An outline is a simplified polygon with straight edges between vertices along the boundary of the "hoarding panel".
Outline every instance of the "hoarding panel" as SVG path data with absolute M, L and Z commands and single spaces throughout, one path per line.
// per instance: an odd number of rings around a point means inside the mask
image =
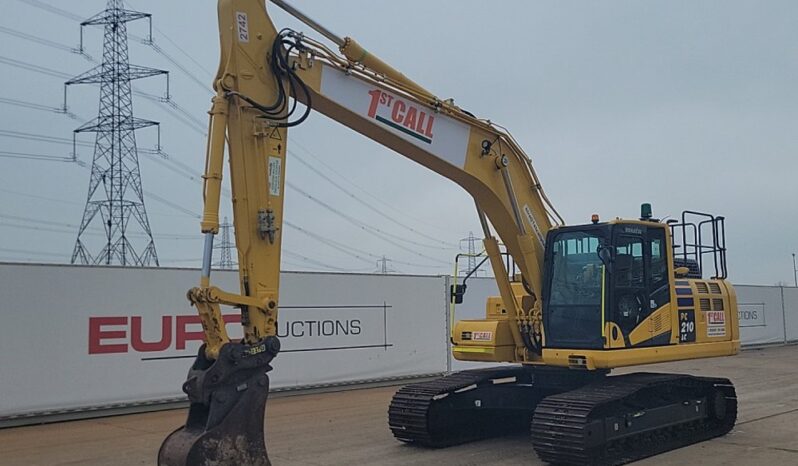
M 784 342 L 784 318 L 782 310 L 782 299 L 780 287 L 768 286 L 734 285 L 738 302 L 738 314 L 740 318 L 740 337 L 742 345 L 750 345 L 780 343 Z
M 181 387 L 203 335 L 194 309 L 190 307 L 184 293 L 198 282 L 198 270 L 146 269 L 0 264 L 0 294 L 3 298 L 4 324 L 0 328 L 0 418 L 14 414 L 149 401 L 182 396 Z M 447 361 L 443 277 L 435 277 L 286 273 L 282 277 L 281 309 L 278 326 L 284 351 L 273 361 L 272 388 L 283 388 L 445 372 Z M 230 292 L 238 289 L 237 272 L 214 272 L 214 283 Z M 231 337 L 241 336 L 236 310 L 224 310 Z
M 787 339 L 789 342 L 798 341 L 798 288 L 794 287 L 783 287 L 784 297 L 784 305 L 786 325 Z

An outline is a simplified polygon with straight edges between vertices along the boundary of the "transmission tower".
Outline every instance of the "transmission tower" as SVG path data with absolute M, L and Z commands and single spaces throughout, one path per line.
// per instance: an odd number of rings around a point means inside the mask
M 396 270 L 388 266 L 388 263 L 392 261 L 386 257 L 383 254 L 382 258 L 376 261 L 377 265 L 376 273 L 386 274 L 396 272 Z
M 106 9 L 81 23 L 81 52 L 84 26 L 104 25 L 103 59 L 101 64 L 65 83 L 65 109 L 67 87 L 76 84 L 100 84 L 99 116 L 74 130 L 73 140 L 78 133 L 95 133 L 95 146 L 87 199 L 72 257 L 71 263 L 144 266 L 159 264 L 145 207 L 136 143 L 135 130 L 151 126 L 158 127 L 159 123 L 134 117 L 132 107 L 131 80 L 166 74 L 168 95 L 168 71 L 129 64 L 126 22 L 147 18 L 150 22 L 150 41 L 151 37 L 151 14 L 124 9 L 122 0 L 108 0 Z M 98 244 L 85 236 L 93 224 L 104 231 L 103 244 Z
M 221 241 L 217 244 L 213 246 L 213 250 L 220 250 L 220 256 L 218 261 L 214 265 L 220 269 L 225 269 L 229 270 L 234 268 L 235 263 L 232 259 L 232 250 L 235 249 L 235 245 L 231 240 L 230 232 L 232 225 L 228 222 L 228 218 L 226 216 L 223 222 L 220 226 L 220 231 Z
M 464 275 L 475 269 L 477 265 L 477 249 L 476 244 L 479 238 L 475 236 L 473 232 L 469 232 L 469 236 L 460 240 L 460 248 L 468 254 L 466 263 L 467 265 L 465 269 L 460 270 L 460 274 Z M 473 275 L 477 276 L 479 275 L 479 271 L 475 271 Z

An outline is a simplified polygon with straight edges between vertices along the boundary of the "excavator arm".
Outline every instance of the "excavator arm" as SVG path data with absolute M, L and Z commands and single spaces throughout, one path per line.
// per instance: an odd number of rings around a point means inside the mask
M 214 84 L 204 179 L 204 207 L 201 229 L 205 237 L 201 284 L 187 293 L 200 315 L 206 339 L 183 387 L 191 402 L 187 423 L 168 437 L 159 451 L 159 465 L 209 464 L 269 464 L 263 437 L 263 417 L 268 389 L 269 364 L 280 350 L 275 330 L 279 305 L 279 280 L 285 169 L 289 127 L 302 123 L 311 108 L 457 183 L 473 197 L 484 235 L 484 245 L 495 275 L 503 304 L 517 325 L 510 325 L 518 362 L 540 359 L 542 332 L 540 304 L 545 236 L 550 228 L 563 222 L 546 197 L 528 156 L 506 129 L 475 116 L 449 101 L 439 98 L 371 54 L 351 38 L 339 38 L 281 0 L 276 3 L 336 44 L 342 55 L 297 31 L 275 29 L 262 0 L 220 0 L 218 4 L 221 58 Z M 211 258 L 214 236 L 218 231 L 225 151 L 229 163 L 240 280 L 239 293 L 221 290 L 211 284 Z M 522 307 L 512 288 L 499 246 L 500 239 L 520 271 L 524 288 L 535 304 Z M 240 308 L 243 340 L 230 341 L 220 306 Z
M 490 121 L 479 119 L 446 100 L 439 99 L 367 51 L 351 38 L 339 38 L 281 1 L 276 2 L 338 44 L 344 57 L 337 55 L 322 44 L 289 29 L 278 33 L 259 1 L 222 1 L 219 6 L 222 55 L 214 87 L 217 93 L 211 112 L 202 231 L 206 236 L 202 286 L 192 291 L 192 303 L 215 302 L 254 309 L 243 321 L 246 342 L 253 343 L 274 332 L 277 307 L 282 211 L 282 194 L 288 126 L 296 125 L 300 120 L 288 122 L 289 96 L 416 162 L 456 182 L 474 197 L 485 237 L 485 245 L 497 276 L 506 277 L 496 241 L 489 227 L 488 220 L 518 266 L 531 294 L 540 289 L 545 235 L 552 225 L 562 221 L 547 199 L 528 158 L 510 134 Z M 217 232 L 224 145 L 228 144 L 237 243 L 239 247 L 242 295 L 236 296 L 209 286 L 210 257 L 213 235 Z M 200 309 L 208 336 L 207 354 L 213 358 L 228 340 L 217 309 Z M 511 310 L 514 306 L 511 294 L 501 293 Z

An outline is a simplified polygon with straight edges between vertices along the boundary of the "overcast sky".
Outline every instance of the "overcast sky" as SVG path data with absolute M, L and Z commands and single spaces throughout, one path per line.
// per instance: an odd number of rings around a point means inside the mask
M 548 194 L 569 225 L 588 222 L 591 214 L 637 218 L 641 201 L 652 203 L 656 217 L 676 217 L 687 208 L 726 216 L 730 278 L 737 283 L 768 284 L 793 281 L 792 252 L 798 252 L 798 84 L 798 2 L 788 1 L 560 1 L 293 1 L 299 8 L 340 35 L 351 35 L 371 51 L 443 98 L 453 97 L 464 109 L 507 126 L 532 158 Z M 369 232 L 290 189 L 286 192 L 286 219 L 301 228 L 359 250 L 346 254 L 286 225 L 284 240 L 286 269 L 375 271 L 377 257 L 387 255 L 391 269 L 409 273 L 446 273 L 461 238 L 480 230 L 471 199 L 457 186 L 321 115 L 315 115 L 290 133 L 287 181 L 352 217 L 399 239 Z M 216 10 L 214 0 L 134 0 L 126 6 L 153 14 L 156 44 L 171 60 L 137 40 L 148 31 L 144 21 L 129 24 L 131 63 L 171 70 L 171 92 L 178 109 L 134 96 L 135 116 L 161 121 L 162 145 L 171 160 L 158 162 L 153 155 L 140 155 L 146 204 L 162 266 L 193 266 L 199 263 L 201 244 L 197 215 L 201 210 L 200 184 L 189 172 L 200 172 L 204 164 L 204 130 L 211 78 L 218 61 Z M 96 115 L 99 92 L 94 86 L 77 86 L 69 90 L 69 109 L 75 117 L 10 104 L 9 99 L 51 108 L 62 105 L 63 81 L 92 67 L 93 63 L 62 48 L 78 46 L 79 21 L 105 8 L 103 0 L 3 0 L 0 34 L 0 152 L 67 156 L 72 146 L 17 137 L 21 133 L 71 139 L 73 129 Z M 0 157 L 0 260 L 69 261 L 88 187 L 89 168 L 70 163 Z M 87 53 L 101 58 L 102 29 L 90 28 L 84 35 Z M 141 92 L 163 94 L 163 80 L 152 78 L 134 84 Z M 155 147 L 155 131 L 147 128 L 138 133 L 139 148 Z M 272 6 L 274 22 L 310 32 Z M 92 147 L 78 146 L 78 156 L 90 165 Z M 54 75 L 20 68 L 29 64 L 59 72 Z M 311 171 L 303 162 L 313 165 L 347 192 Z M 375 210 L 353 201 L 349 194 L 358 195 Z M 49 41 L 46 45 L 18 33 Z

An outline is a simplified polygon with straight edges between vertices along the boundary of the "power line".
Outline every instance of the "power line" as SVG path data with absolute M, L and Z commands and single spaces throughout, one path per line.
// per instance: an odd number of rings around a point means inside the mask
M 306 161 L 302 157 L 290 150 L 289 153 L 300 163 L 309 169 L 317 175 L 346 194 L 352 199 L 368 208 L 368 209 L 386 219 L 402 228 L 422 237 L 436 242 L 447 247 L 455 248 L 455 246 L 439 239 L 423 233 L 414 228 L 409 226 L 405 223 L 401 222 L 386 214 L 380 209 L 369 203 L 339 184 Z
M 71 76 L 65 73 L 45 67 L 10 58 L 8 57 L 0 56 L 0 63 L 2 63 L 15 67 L 63 79 L 69 79 Z
M 161 104 L 166 104 L 181 113 L 182 117 L 175 117 L 186 123 L 182 118 L 186 118 L 199 127 L 200 134 L 205 134 L 204 123 L 169 97 L 164 98 L 134 89 L 133 94 Z M 0 27 L 0 31 L 63 50 L 81 54 L 90 61 L 96 63 L 95 59 L 89 55 L 66 45 L 7 28 Z M 179 69 L 203 89 L 210 92 L 208 85 L 199 80 L 187 69 L 150 40 L 130 34 L 145 44 L 150 46 Z M 5 57 L 0 57 L 8 60 L 7 64 L 20 67 L 53 76 L 65 78 L 69 76 L 58 71 L 36 65 Z M 81 22 L 83 19 L 68 12 L 35 0 L 18 0 L 23 2 Z M 186 52 L 180 49 L 186 56 Z M 156 27 L 156 31 L 161 31 Z M 170 42 L 175 43 L 167 38 Z M 193 58 L 189 58 L 196 62 Z
M 43 161 L 76 163 L 80 165 L 84 163 L 73 157 L 63 157 L 48 155 L 27 153 L 8 151 L 0 151 L 0 157 L 5 158 L 23 159 Z
M 319 156 L 315 154 L 309 149 L 296 140 L 290 142 L 301 149 L 318 163 L 326 168 L 328 172 L 332 173 L 363 193 L 370 198 L 398 214 L 409 218 L 415 221 L 444 232 L 451 233 L 450 229 L 441 227 L 411 215 L 406 210 L 395 207 L 381 199 L 368 190 L 353 182 L 349 177 L 342 174 L 333 167 L 327 163 Z
M 198 172 L 191 169 L 187 165 L 172 158 L 165 152 L 151 149 L 137 148 L 138 152 L 147 155 L 150 159 L 169 170 L 174 172 L 189 180 L 197 182 L 201 182 L 202 175 Z M 8 130 L 0 130 L 0 137 L 7 137 L 48 143 L 86 147 L 94 147 L 93 143 L 46 135 Z M 225 188 L 223 192 L 226 196 L 230 196 L 229 190 Z
M 0 251 L 5 252 L 17 253 L 24 254 L 45 256 L 66 258 L 69 257 L 68 255 L 48 252 L 19 249 L 5 248 L 0 248 Z
M 179 112 L 186 118 L 195 124 L 197 129 L 201 132 L 203 136 L 207 136 L 206 128 L 207 122 L 204 122 L 196 117 L 195 117 L 193 113 L 189 112 L 184 108 L 178 104 L 171 97 L 166 99 L 162 100 L 162 103 L 165 103 Z
M 0 136 L 46 142 L 61 144 L 72 145 L 74 141 L 71 139 L 54 136 L 10 130 L 0 129 Z M 75 145 L 87 147 L 93 147 L 92 143 L 76 140 Z
M 74 201 L 70 201 L 62 199 L 59 199 L 32 194 L 0 188 L 0 192 L 3 192 L 31 198 L 36 199 L 53 202 L 76 205 L 83 205 L 83 203 L 79 203 Z
M 382 256 L 365 251 L 342 243 L 312 232 L 293 223 L 284 219 L 283 223 L 291 228 L 295 229 L 316 240 L 333 248 L 367 263 L 372 264 L 374 259 L 380 259 Z M 391 261 L 397 263 L 414 267 L 431 268 L 440 269 L 440 265 L 421 264 L 391 259 Z M 371 259 L 363 257 L 360 255 L 372 257 Z
M 79 54 L 84 56 L 88 59 L 93 60 L 91 56 L 83 52 L 76 48 L 65 45 L 61 43 L 50 40 L 6 27 L 0 26 L 0 32 L 36 43 L 60 50 Z
M 151 191 L 143 190 L 146 196 L 150 197 L 163 204 L 171 207 L 188 215 L 197 219 L 201 219 L 201 215 L 189 209 L 183 207 L 175 203 L 153 193 Z
M 284 225 L 288 226 L 303 233 L 308 236 L 341 252 L 371 265 L 372 260 L 358 255 L 355 249 L 313 233 L 286 220 L 283 220 Z M 361 254 L 371 255 L 371 254 L 361 251 Z
M 165 98 L 132 88 L 132 93 L 137 96 L 141 97 L 159 104 L 169 106 L 166 109 L 173 117 L 193 130 L 204 136 L 207 135 L 204 123 L 176 102 L 169 95 Z M 4 63 L 8 65 L 46 75 L 65 79 L 71 76 L 60 71 L 7 57 L 0 56 L 0 63 Z M 63 50 L 76 51 L 65 45 L 32 36 L 30 36 L 31 40 L 39 40 L 49 42 Z M 207 86 L 203 84 L 189 73 L 183 66 L 174 63 L 179 67 L 197 82 L 202 85 L 204 89 L 208 90 Z M 90 61 L 96 63 L 96 60 L 84 53 L 79 53 Z M 60 112 L 67 113 L 64 107 Z
M 49 227 L 18 224 L 4 222 L 0 224 L 0 228 L 13 228 L 17 229 L 30 230 L 43 231 L 57 233 L 65 233 L 73 234 L 76 232 L 69 230 L 61 229 L 57 229 Z
M 15 215 L 11 214 L 0 213 L 0 218 L 4 218 L 12 220 L 58 227 L 63 227 L 72 228 L 69 230 L 64 230 L 64 232 L 75 233 L 78 225 L 62 222 L 47 220 L 43 220 L 35 218 Z M 159 238 L 165 239 L 186 240 L 193 240 L 202 239 L 202 236 L 198 234 L 194 235 L 175 233 L 164 233 L 153 235 Z M 128 236 L 144 236 L 142 233 L 132 232 Z M 90 231 L 101 233 L 103 229 L 87 229 Z
M 77 230 L 77 226 L 73 229 L 65 229 L 54 227 L 42 226 L 4 222 L 0 224 L 0 228 L 10 228 L 26 230 L 45 231 L 45 232 L 67 234 L 71 236 L 76 234 Z M 185 242 L 183 241 L 202 240 L 201 236 L 197 236 L 191 237 L 187 235 L 177 235 L 175 236 L 158 234 L 153 236 L 161 240 L 171 240 Z M 105 236 L 105 233 L 98 230 L 92 229 L 91 231 L 87 231 L 86 234 L 94 236 Z M 131 236 L 137 236 L 142 237 L 139 235 L 128 235 Z
M 205 125 L 170 97 L 166 98 L 161 97 L 132 88 L 132 94 L 141 97 L 159 104 L 171 115 L 179 121 L 202 136 L 207 136 Z M 70 79 L 71 75 L 49 68 L 14 59 L 8 57 L 0 56 L 0 62 L 15 67 L 62 79 Z
M 311 264 L 314 264 L 321 267 L 326 269 L 346 272 L 347 271 L 352 271 L 346 269 L 328 264 L 305 256 L 285 249 L 284 247 L 282 250 L 282 254 L 288 255 L 299 259 Z
M 49 197 L 38 195 L 0 188 L 0 192 L 11 194 L 24 197 L 50 202 L 73 205 L 85 205 L 81 202 L 71 201 L 65 199 L 61 199 Z M 175 217 L 175 214 L 159 212 L 154 212 L 150 215 L 157 215 L 162 216 Z M 195 218 L 194 216 L 190 216 L 191 219 Z
M 66 111 L 62 108 L 56 107 L 52 107 L 32 102 L 15 99 L 0 97 L 0 103 L 26 108 L 49 112 L 62 114 L 74 120 L 85 120 L 70 112 Z
M 81 22 L 84 18 L 65 10 L 55 7 L 43 2 L 36 0 L 17 0 L 19 1 L 35 7 L 58 15 L 75 21 Z
M 157 27 L 154 27 L 157 33 L 164 38 L 169 42 L 180 52 L 190 60 L 200 69 L 203 71 L 212 79 L 215 73 L 208 69 L 182 48 L 174 41 L 168 37 L 165 33 Z
M 204 83 L 194 76 L 193 74 L 164 51 L 156 44 L 152 41 L 145 41 L 144 43 L 149 46 L 155 51 L 166 59 L 175 66 L 181 71 L 204 91 L 211 95 L 214 95 L 208 84 Z
M 153 29 L 161 36 L 169 42 L 179 51 L 191 61 L 200 69 L 210 76 L 214 76 L 214 72 L 208 69 L 191 55 L 182 48 L 173 40 L 169 36 L 156 26 L 153 26 Z M 132 8 L 133 7 L 132 3 L 128 1 Z
M 293 190 L 298 192 L 314 202 L 322 206 L 341 217 L 362 230 L 369 233 L 406 251 L 423 258 L 436 262 L 449 265 L 448 263 L 424 254 L 403 245 L 389 238 L 395 237 L 416 245 L 429 248 L 442 249 L 436 246 L 431 246 L 409 240 L 389 234 L 378 228 L 369 225 L 350 216 L 335 208 L 329 204 L 316 198 L 300 188 L 296 187 L 293 183 L 286 182 L 286 185 Z
M 203 137 L 207 137 L 206 127 L 203 123 L 184 108 L 175 102 L 171 97 L 165 98 L 134 89 L 132 91 L 133 95 L 141 97 L 159 104 L 165 110 L 176 119 Z

